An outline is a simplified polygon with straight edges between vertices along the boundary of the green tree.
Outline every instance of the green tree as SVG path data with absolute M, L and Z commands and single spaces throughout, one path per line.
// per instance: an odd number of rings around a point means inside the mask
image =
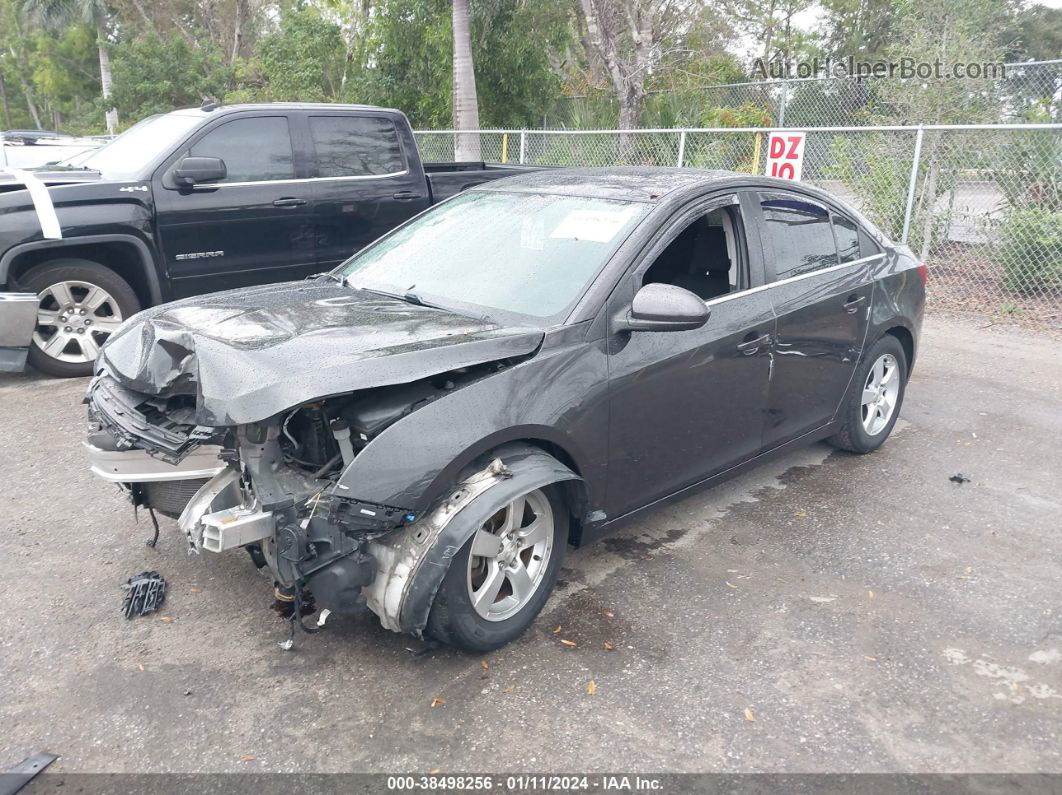
M 180 107 L 197 106 L 206 98 L 222 98 L 232 79 L 232 70 L 225 62 L 224 54 L 208 42 L 194 48 L 176 32 L 164 38 L 152 33 L 133 41 L 117 45 L 114 50 L 115 102 L 123 117 L 134 120 Z
M 335 101 L 340 95 L 345 66 L 345 46 L 339 25 L 325 18 L 319 9 L 309 5 L 291 7 L 283 13 L 279 30 L 264 37 L 258 42 L 257 55 L 266 87 L 264 98 L 275 101 Z
M 115 134 L 118 122 L 117 111 L 111 102 L 112 96 L 112 77 L 106 31 L 109 20 L 109 10 L 104 0 L 22 0 L 21 8 L 32 19 L 50 29 L 60 29 L 79 19 L 95 31 L 99 64 L 101 92 L 104 102 L 109 106 L 105 116 L 108 133 Z

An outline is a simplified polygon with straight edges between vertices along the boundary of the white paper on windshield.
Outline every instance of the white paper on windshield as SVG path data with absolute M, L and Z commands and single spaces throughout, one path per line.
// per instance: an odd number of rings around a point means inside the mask
M 549 237 L 556 239 L 567 239 L 603 243 L 609 243 L 629 219 L 635 210 L 632 206 L 617 210 L 573 210 L 559 223 Z

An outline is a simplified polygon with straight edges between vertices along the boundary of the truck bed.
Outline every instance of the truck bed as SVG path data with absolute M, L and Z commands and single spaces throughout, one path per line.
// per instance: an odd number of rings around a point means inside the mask
M 490 181 L 542 169 L 534 166 L 485 163 L 484 161 L 458 161 L 456 162 L 425 162 L 423 166 L 431 193 L 433 204 L 444 200 L 468 188 Z

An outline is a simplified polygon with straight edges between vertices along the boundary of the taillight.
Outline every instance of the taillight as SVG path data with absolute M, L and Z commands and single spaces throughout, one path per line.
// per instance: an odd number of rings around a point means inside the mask
M 928 276 L 927 266 L 921 262 L 917 266 L 917 271 L 923 285 L 924 286 L 927 284 Z

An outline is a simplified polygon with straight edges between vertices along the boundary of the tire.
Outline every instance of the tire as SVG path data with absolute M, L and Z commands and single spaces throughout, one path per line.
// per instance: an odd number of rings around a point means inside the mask
M 121 322 L 140 310 L 141 304 L 131 286 L 113 271 L 98 263 L 81 259 L 61 259 L 38 265 L 18 279 L 21 288 L 38 294 L 40 300 L 39 319 L 47 318 L 48 322 L 38 322 L 28 356 L 29 364 L 46 374 L 59 377 L 87 376 L 92 374 L 99 347 Z
M 442 642 L 470 652 L 484 652 L 499 648 L 521 635 L 537 616 L 552 592 L 567 545 L 570 517 L 559 487 L 553 485 L 533 490 L 510 503 L 503 504 L 454 557 L 432 605 L 426 628 L 427 634 Z M 551 515 L 549 525 L 533 535 L 543 540 L 517 552 L 513 567 L 522 566 L 533 585 L 526 599 L 518 599 L 514 585 L 504 564 L 515 548 L 504 546 L 498 557 L 486 557 L 472 554 L 481 533 L 503 534 L 507 528 L 517 531 L 516 537 L 533 529 L 544 517 L 543 510 L 546 505 Z M 495 596 L 483 591 L 492 577 L 503 576 L 503 581 Z M 524 501 L 525 511 L 517 524 L 509 519 L 515 512 L 511 507 L 518 501 Z M 549 548 L 540 563 L 540 569 L 532 569 L 536 555 Z M 479 602 L 479 608 L 472 602 L 476 593 L 486 597 Z M 479 499 L 492 500 L 488 490 Z
M 858 366 L 841 410 L 843 423 L 839 432 L 828 440 L 834 446 L 847 451 L 863 454 L 874 451 L 883 444 L 892 431 L 900 412 L 907 382 L 907 364 L 905 351 L 899 340 L 891 335 L 885 335 L 874 344 Z M 883 373 L 886 377 L 884 383 L 879 383 Z M 880 399 L 872 400 L 875 393 Z

